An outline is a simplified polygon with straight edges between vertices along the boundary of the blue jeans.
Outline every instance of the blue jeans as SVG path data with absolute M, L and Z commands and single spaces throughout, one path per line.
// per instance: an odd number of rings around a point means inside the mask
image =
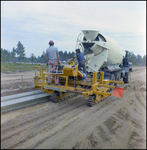
M 78 66 L 78 70 L 81 71 L 82 71 L 83 68 L 83 73 L 85 73 L 87 75 L 85 62 L 80 62 Z

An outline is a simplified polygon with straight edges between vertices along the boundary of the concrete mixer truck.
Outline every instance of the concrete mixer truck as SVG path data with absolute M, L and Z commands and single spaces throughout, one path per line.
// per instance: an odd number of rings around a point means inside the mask
M 103 34 L 99 33 L 99 31 L 89 30 L 82 30 L 82 33 L 80 33 L 77 39 L 75 49 L 80 49 L 83 54 L 84 54 L 86 66 L 87 74 L 91 76 L 92 76 L 93 72 L 97 72 L 97 78 L 101 77 L 100 76 L 100 72 L 103 71 L 104 73 L 104 79 L 117 80 L 119 81 L 122 77 L 124 82 L 125 83 L 129 83 L 130 79 L 130 73 L 132 70 L 132 63 L 130 62 L 128 62 L 128 52 L 127 50 L 124 59 L 123 56 L 123 51 L 116 41 Z M 78 63 L 76 59 L 75 62 L 76 65 Z
M 113 95 L 114 96 L 122 97 L 123 93 L 125 89 L 118 87 L 118 83 L 119 84 L 129 83 L 130 79 L 130 73 L 132 70 L 132 64 L 129 62 L 127 57 L 128 51 L 123 59 L 123 52 L 118 44 L 113 40 L 101 34 L 97 31 L 83 30 L 83 32 L 78 36 L 76 44 L 76 49 L 78 48 L 84 53 L 86 65 L 87 73 L 87 79 L 85 74 L 82 70 L 78 70 L 78 65 L 76 59 L 73 62 L 69 61 L 68 64 L 63 64 L 57 65 L 54 69 L 49 71 L 48 68 L 43 68 L 39 66 L 35 66 L 36 69 L 40 67 L 40 74 L 37 75 L 37 72 L 35 72 L 34 82 L 35 88 L 40 88 L 50 95 L 50 99 L 54 102 L 60 102 L 67 99 L 70 97 L 76 96 L 80 94 L 84 96 L 86 100 L 86 104 L 91 107 L 100 101 L 105 99 L 109 96 Z M 58 77 L 59 81 L 59 85 L 55 85 L 55 77 Z M 48 84 L 48 77 L 51 76 L 51 82 L 52 83 Z M 119 81 L 122 77 L 124 81 Z

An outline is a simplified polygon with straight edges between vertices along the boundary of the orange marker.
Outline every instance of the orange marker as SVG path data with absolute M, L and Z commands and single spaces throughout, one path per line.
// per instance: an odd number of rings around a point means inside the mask
M 125 90 L 125 89 L 117 87 L 115 87 L 113 92 L 112 95 L 114 96 L 121 97 L 122 99 L 123 94 Z

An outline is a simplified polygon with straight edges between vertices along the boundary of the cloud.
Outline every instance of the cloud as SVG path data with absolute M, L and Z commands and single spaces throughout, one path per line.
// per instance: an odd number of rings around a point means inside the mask
M 1 35 L 2 39 L 1 41 L 2 47 L 11 50 L 16 45 L 18 41 L 21 41 L 26 49 L 27 57 L 32 53 L 37 55 L 41 55 L 43 50 L 47 48 L 49 39 L 53 39 L 60 50 L 74 51 L 75 47 L 76 40 L 78 35 L 85 29 L 97 30 L 115 40 L 123 47 L 128 47 L 134 51 L 137 51 L 139 46 L 142 50 L 145 48 L 146 22 L 146 6 L 144 1 L 84 1 L 1 1 Z M 135 42 L 131 47 L 131 43 L 138 40 L 140 42 Z M 7 41 L 11 41 L 8 45 Z M 144 55 L 144 51 L 141 53 Z

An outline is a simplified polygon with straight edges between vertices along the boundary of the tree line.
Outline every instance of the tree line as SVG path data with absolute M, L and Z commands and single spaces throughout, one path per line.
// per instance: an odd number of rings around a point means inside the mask
M 32 53 L 29 58 L 27 58 L 25 52 L 25 48 L 21 42 L 19 40 L 16 48 L 13 47 L 12 51 L 10 53 L 8 50 L 1 48 L 1 62 L 11 62 L 16 63 L 14 62 L 19 62 L 22 63 L 20 62 L 28 63 L 26 62 L 33 63 L 46 63 L 46 58 L 45 60 L 46 53 L 43 51 L 42 55 L 37 57 Z M 133 52 L 129 52 L 128 55 L 128 59 L 133 65 L 138 66 L 146 66 L 146 56 L 145 54 L 142 58 L 142 56 L 138 54 L 137 57 Z M 61 62 L 66 61 L 74 56 L 76 54 L 73 52 L 68 52 L 67 54 L 67 51 L 63 52 L 64 51 L 59 51 L 60 59 Z M 16 56 L 17 54 L 17 58 Z
M 5 49 L 1 48 L 1 62 L 13 62 L 13 63 L 17 62 L 22 63 L 20 62 L 29 63 L 46 63 L 46 53 L 43 51 L 42 55 L 37 57 L 32 53 L 29 58 L 27 58 L 25 52 L 25 48 L 21 42 L 19 40 L 16 49 L 14 46 L 11 52 Z M 76 54 L 73 52 L 68 52 L 67 54 L 67 51 L 63 52 L 64 51 L 59 51 L 60 59 L 61 62 L 66 61 L 74 56 Z M 17 54 L 17 58 L 16 56 Z
M 128 61 L 133 63 L 132 64 L 132 65 L 137 66 L 146 66 L 146 56 L 145 54 L 142 58 L 142 56 L 138 54 L 137 57 L 133 52 L 129 52 L 128 55 Z

